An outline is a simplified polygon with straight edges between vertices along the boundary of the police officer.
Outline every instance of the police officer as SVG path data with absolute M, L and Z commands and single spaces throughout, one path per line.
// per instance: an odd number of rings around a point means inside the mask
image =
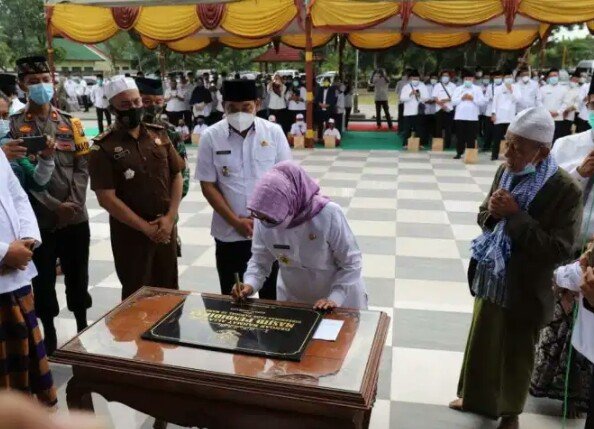
M 143 286 L 151 286 L 178 289 L 178 280 L 175 221 L 182 195 L 184 162 L 174 149 L 163 126 L 141 122 L 143 111 L 143 102 L 135 82 L 132 78 L 120 77 L 110 80 L 105 89 L 110 107 L 116 118 L 114 127 L 94 139 L 90 157 L 91 189 L 95 191 L 100 205 L 110 213 L 111 242 L 116 271 L 122 286 L 122 300 Z
M 56 274 L 56 264 L 58 257 L 65 277 L 67 308 L 74 313 L 79 332 L 87 326 L 86 311 L 91 305 L 91 297 L 88 292 L 89 277 L 88 272 L 90 237 L 88 217 L 85 203 L 88 180 L 88 144 L 80 121 L 57 109 L 50 104 L 55 92 L 49 67 L 45 57 L 36 56 L 17 59 L 16 66 L 20 86 L 28 95 L 28 103 L 24 108 L 10 117 L 10 131 L 13 141 L 6 144 L 24 144 L 21 139 L 25 137 L 46 136 L 55 140 L 54 171 L 46 189 L 38 192 L 30 191 L 30 199 L 41 231 L 42 245 L 35 250 L 33 259 L 39 275 L 32 280 L 36 312 L 44 327 L 46 347 L 49 355 L 55 351 L 57 341 L 54 320 L 60 310 L 55 290 Z
M 277 163 L 291 158 L 291 152 L 285 135 L 281 127 L 256 116 L 259 105 L 255 80 L 230 80 L 223 82 L 223 93 L 226 118 L 209 127 L 201 136 L 196 172 L 196 179 L 200 181 L 203 194 L 214 210 L 211 232 L 216 244 L 216 261 L 222 294 L 230 294 L 235 282 L 234 274 L 238 273 L 242 277 L 251 256 L 253 221 L 247 208 L 247 203 L 258 180 Z M 279 265 L 275 263 L 274 267 L 260 292 L 260 298 L 276 299 L 276 279 Z

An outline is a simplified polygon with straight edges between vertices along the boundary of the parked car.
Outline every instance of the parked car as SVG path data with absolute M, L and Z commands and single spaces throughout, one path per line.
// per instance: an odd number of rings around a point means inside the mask
M 593 76 L 594 74 L 594 60 L 581 60 L 577 65 L 576 69 L 580 71 L 581 72 L 586 72 L 589 76 Z
M 338 72 L 336 71 L 329 71 L 320 74 L 316 76 L 316 81 L 317 85 L 321 85 L 322 81 L 326 78 L 329 78 L 332 83 L 338 74 Z
M 288 69 L 286 70 L 278 70 L 274 73 L 276 73 L 283 77 L 283 78 L 288 76 L 292 78 L 294 77 L 298 77 L 299 75 L 299 71 L 295 69 Z

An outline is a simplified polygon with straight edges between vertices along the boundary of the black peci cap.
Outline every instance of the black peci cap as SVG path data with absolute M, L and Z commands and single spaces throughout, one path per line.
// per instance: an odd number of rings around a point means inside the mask
M 50 68 L 48 63 L 46 57 L 42 56 L 31 56 L 27 57 L 22 57 L 16 61 L 16 68 L 19 78 L 29 74 L 33 74 L 50 73 Z
M 153 79 L 142 77 L 136 77 L 134 78 L 140 94 L 143 95 L 163 95 L 164 93 L 162 81 L 159 79 Z
M 232 80 L 224 81 L 223 86 L 223 101 L 239 102 L 246 101 L 254 101 L 258 98 L 255 81 L 251 80 Z

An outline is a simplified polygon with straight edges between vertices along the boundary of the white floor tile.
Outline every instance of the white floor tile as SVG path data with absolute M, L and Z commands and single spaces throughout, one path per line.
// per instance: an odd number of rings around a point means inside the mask
M 441 200 L 441 194 L 439 191 L 425 190 L 400 189 L 399 189 L 397 195 L 399 199 L 409 199 L 420 200 L 418 199 L 427 200 Z
M 371 418 L 369 429 L 390 429 L 390 417 L 391 405 L 389 400 L 376 400 L 372 413 Z
M 447 406 L 450 401 L 456 398 L 456 393 L 459 375 L 464 353 L 458 352 L 405 348 L 393 347 L 391 394 L 391 400 L 397 401 Z
M 398 177 L 398 182 L 400 183 L 404 182 L 417 183 L 437 183 L 438 179 L 433 175 L 413 175 L 399 174 Z
M 396 180 L 392 181 L 380 181 L 364 180 L 360 180 L 357 185 L 357 189 L 388 190 L 393 190 L 397 189 L 398 183 Z
M 453 212 L 478 213 L 481 202 L 467 201 L 447 200 L 443 202 L 445 207 L 448 212 Z
M 179 233 L 182 238 L 184 244 L 193 245 L 213 245 L 214 239 L 210 235 L 210 228 L 194 227 L 189 227 L 181 226 L 179 229 Z
M 388 198 L 375 198 L 357 197 L 353 197 L 350 203 L 351 208 L 379 209 L 396 209 L 397 205 L 396 203 L 396 199 Z
M 439 190 L 445 192 L 482 192 L 479 186 L 475 184 L 453 183 L 438 183 Z
M 472 313 L 474 301 L 469 291 L 467 282 L 454 282 L 406 279 L 396 279 L 395 281 L 394 308 L 434 311 L 442 311 L 466 313 Z
M 480 227 L 477 225 L 451 225 L 455 239 L 458 240 L 472 240 L 479 236 L 482 232 Z
M 367 254 L 367 252 L 363 257 L 363 277 L 393 279 L 395 276 L 395 256 Z
M 354 196 L 356 189 L 354 188 L 344 188 L 326 187 L 322 187 L 321 189 L 321 193 L 329 197 L 350 197 Z
M 418 223 L 422 224 L 426 223 L 433 224 L 449 224 L 449 219 L 446 212 L 441 210 L 419 210 L 397 209 L 397 222 Z
M 396 237 L 396 226 L 395 222 L 381 221 L 370 221 L 356 220 L 352 220 L 348 222 L 355 236 L 363 235 L 364 236 L 387 237 Z
M 455 240 L 443 239 L 419 238 L 401 237 L 397 237 L 396 242 L 396 255 L 401 256 L 436 258 L 459 259 L 460 257 L 459 251 Z

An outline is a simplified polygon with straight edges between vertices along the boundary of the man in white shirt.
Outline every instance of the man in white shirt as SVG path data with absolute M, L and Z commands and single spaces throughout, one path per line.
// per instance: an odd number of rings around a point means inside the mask
M 381 68 L 374 71 L 372 76 L 371 81 L 374 86 L 376 114 L 376 124 L 378 129 L 381 128 L 381 114 L 383 108 L 389 128 L 392 129 L 392 119 L 389 110 L 388 96 L 390 80 L 386 73 L 385 69 Z
M 5 363 L 0 381 L 0 389 L 4 389 L 29 392 L 37 395 L 39 400 L 49 406 L 55 405 L 57 398 L 47 360 L 45 348 L 37 321 L 31 284 L 33 278 L 37 276 L 37 269 L 32 261 L 33 249 L 41 245 L 41 238 L 35 215 L 30 204 L 28 197 L 13 172 L 3 151 L 0 151 L 0 227 L 0 321 L 0 359 Z M 11 366 L 11 361 L 20 363 Z
M 324 132 L 324 137 L 330 136 L 335 138 L 336 147 L 340 145 L 341 137 L 340 131 L 335 127 L 335 120 L 331 117 L 328 121 L 328 127 Z
M 185 123 L 189 128 L 192 124 L 192 111 L 190 101 L 194 87 L 193 85 L 189 83 L 187 78 L 184 73 L 180 73 L 180 81 L 179 88 L 184 95 L 184 107 L 183 116 Z
M 205 123 L 205 117 L 201 115 L 197 117 L 196 121 L 196 125 L 194 128 L 192 133 L 198 135 L 202 135 L 204 132 L 208 127 Z
M 519 91 L 519 100 L 517 106 L 517 111 L 519 112 L 528 108 L 534 107 L 538 104 L 539 83 L 531 78 L 530 71 L 527 67 L 521 67 L 518 72 L 518 77 L 517 88 Z
M 258 109 L 257 92 L 254 80 L 228 80 L 223 83 L 224 103 L 226 118 L 211 126 L 202 134 L 196 170 L 196 179 L 200 181 L 203 194 L 214 210 L 211 233 L 215 240 L 217 268 L 222 294 L 230 294 L 235 282 L 236 272 L 242 278 L 251 255 L 253 228 L 253 219 L 247 208 L 247 203 L 258 180 L 277 163 L 291 158 L 290 148 L 281 127 L 255 116 Z M 276 278 L 279 264 L 275 264 L 274 268 L 260 293 L 261 298 L 276 299 Z
M 107 122 L 107 126 L 110 127 L 111 125 L 111 114 L 109 110 L 109 102 L 105 94 L 104 87 L 104 82 L 103 75 L 98 74 L 96 83 L 91 90 L 91 100 L 96 109 L 97 119 L 99 131 L 99 135 L 104 132 L 103 119 L 104 115 Z
M 479 134 L 482 138 L 483 142 L 483 150 L 486 151 L 491 149 L 494 135 L 494 126 L 491 119 L 492 105 L 496 87 L 502 84 L 503 80 L 502 74 L 498 71 L 493 71 L 493 81 L 491 81 L 491 74 L 489 73 L 484 74 L 480 80 L 477 80 L 477 86 L 482 88 L 485 99 L 485 104 L 482 105 L 480 109 L 479 122 Z
M 474 84 L 474 73 L 468 70 L 462 70 L 463 84 L 455 89 L 452 99 L 452 102 L 456 109 L 454 118 L 457 138 L 457 154 L 453 159 L 460 159 L 467 148 L 476 148 L 479 128 L 478 120 L 479 120 L 480 107 L 485 104 L 485 98 L 483 94 L 482 88 Z
M 170 77 L 170 89 L 166 90 L 165 94 L 166 110 L 168 121 L 173 124 L 178 124 L 180 118 L 183 119 L 186 108 L 185 95 L 184 91 L 180 88 L 178 88 L 178 83 L 176 79 L 176 75 L 172 74 Z
M 576 114 L 579 110 L 583 99 L 580 99 L 580 86 L 579 84 L 580 74 L 577 70 L 571 77 L 569 83 L 569 87 L 563 99 L 561 109 L 563 113 L 563 119 L 561 131 L 559 137 L 560 138 L 571 134 L 571 128 L 574 122 L 575 122 Z
M 588 102 L 588 93 L 590 85 L 590 82 L 587 82 L 585 74 L 580 77 L 580 83 L 581 83 L 579 96 L 580 98 L 580 105 L 578 115 L 576 119 L 576 133 L 580 133 L 587 130 L 591 129 L 589 122 L 589 112 L 587 104 Z
M 424 83 L 420 82 L 420 73 L 416 70 L 412 70 L 409 75 L 408 84 L 403 87 L 399 95 L 399 99 L 403 102 L 403 116 L 399 119 L 400 135 L 404 146 L 407 146 L 408 139 L 411 135 L 413 129 L 420 139 L 422 144 L 426 144 L 427 138 L 427 128 L 421 124 L 421 117 L 424 113 L 425 102 L 430 98 L 426 87 Z
M 304 121 L 304 118 L 303 114 L 297 114 L 296 118 L 296 122 L 292 124 L 290 132 L 291 137 L 292 136 L 305 136 L 307 128 L 307 127 Z
M 563 121 L 563 112 L 562 108 L 563 100 L 568 90 L 567 86 L 559 84 L 559 69 L 553 68 L 548 72 L 547 83 L 539 89 L 539 104 L 545 107 L 550 113 L 555 123 L 555 133 L 553 143 L 562 135 Z
M 516 107 L 519 100 L 519 90 L 514 82 L 512 71 L 507 71 L 503 77 L 503 84 L 497 87 L 493 100 L 491 120 L 494 125 L 494 133 L 491 160 L 497 160 L 499 156 L 501 140 L 505 137 L 509 126 L 516 114 Z
M 450 81 L 450 75 L 447 70 L 443 70 L 440 78 L 440 82 L 434 86 L 432 96 L 436 104 L 436 127 L 437 131 L 440 136 L 443 134 L 445 148 L 450 148 L 454 115 L 454 108 L 452 102 L 452 96 L 456 88 L 456 85 Z

